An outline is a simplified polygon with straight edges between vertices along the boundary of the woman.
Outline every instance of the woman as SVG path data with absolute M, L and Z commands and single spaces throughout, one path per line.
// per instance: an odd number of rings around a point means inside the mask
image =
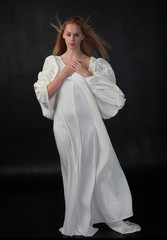
M 45 61 L 42 71 L 38 75 L 38 79 L 34 86 L 35 92 L 38 100 L 41 106 L 43 115 L 48 118 L 53 120 L 55 140 L 60 157 L 61 168 L 63 180 L 65 203 L 65 217 L 63 227 L 59 229 L 63 235 L 70 236 L 78 235 L 83 236 L 92 236 L 96 233 L 98 229 L 93 227 L 93 224 L 103 222 L 107 224 L 110 228 L 120 233 L 125 234 L 140 231 L 140 226 L 136 224 L 123 220 L 133 215 L 131 193 L 126 179 L 113 148 L 103 120 L 115 116 L 124 105 L 126 100 L 123 93 L 116 84 L 115 76 L 112 68 L 107 61 L 108 57 L 104 42 L 98 37 L 90 26 L 81 17 L 75 16 L 66 20 L 63 25 L 59 28 L 55 26 L 59 33 L 57 37 L 57 41 L 52 55 L 48 56 Z M 100 51 L 102 57 L 96 58 L 95 51 Z

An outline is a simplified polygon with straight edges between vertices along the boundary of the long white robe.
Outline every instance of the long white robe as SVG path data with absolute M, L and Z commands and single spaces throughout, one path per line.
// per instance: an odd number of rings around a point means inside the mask
M 76 72 L 69 77 L 65 79 L 60 87 L 53 97 L 49 101 L 47 87 L 48 83 L 54 80 L 59 71 L 61 71 L 65 65 L 60 56 L 49 55 L 45 60 L 42 71 L 38 73 L 38 78 L 34 85 L 34 89 L 38 100 L 42 109 L 43 116 L 53 120 L 53 126 L 55 139 L 60 158 L 63 181 L 65 201 L 65 215 L 63 227 L 60 230 L 62 234 L 69 236 L 77 235 L 88 236 L 94 235 L 98 229 L 92 226 L 93 224 L 103 222 L 108 223 L 128 218 L 133 215 L 131 194 L 127 180 L 121 167 L 114 150 L 104 123 L 102 119 L 108 119 L 115 116 L 124 105 L 126 100 L 124 94 L 116 84 L 116 80 L 114 72 L 110 64 L 102 58 L 97 58 L 91 57 L 89 71 L 93 73 L 93 76 L 85 78 Z

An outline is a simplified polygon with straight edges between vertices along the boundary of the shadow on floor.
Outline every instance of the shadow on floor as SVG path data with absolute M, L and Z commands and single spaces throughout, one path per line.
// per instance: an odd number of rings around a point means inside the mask
M 10 177 L 1 179 L 0 188 L 1 193 L 0 202 L 0 238 L 13 239 L 18 239 L 39 238 L 44 239 L 53 238 L 55 239 L 68 238 L 60 234 L 59 229 L 63 224 L 64 212 L 64 201 L 62 181 L 61 176 L 55 176 L 50 176 L 21 178 L 10 178 Z M 166 238 L 166 216 L 165 212 L 166 206 L 166 198 L 163 186 L 165 180 L 166 168 L 154 168 L 133 168 L 124 170 L 128 180 L 131 189 L 133 201 L 134 216 L 128 220 L 138 223 L 141 227 L 142 231 L 138 233 L 123 235 L 113 231 L 103 223 L 94 225 L 100 230 L 91 238 Z

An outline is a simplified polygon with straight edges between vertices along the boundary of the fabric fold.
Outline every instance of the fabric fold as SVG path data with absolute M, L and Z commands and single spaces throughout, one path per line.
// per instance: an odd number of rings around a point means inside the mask
M 103 119 L 108 119 L 115 116 L 118 112 L 124 105 L 126 100 L 124 94 L 121 90 L 116 84 L 116 80 L 114 72 L 111 66 L 108 62 L 101 58 L 99 58 L 93 62 L 92 67 L 93 76 L 92 76 L 85 78 L 89 86 L 95 97 L 100 112 Z
M 47 86 L 50 82 L 54 80 L 58 72 L 58 66 L 55 61 L 54 56 L 51 55 L 46 58 L 44 63 L 43 68 L 41 72 L 39 72 L 37 82 L 35 82 L 34 87 L 37 99 L 40 104 L 43 115 L 45 117 L 51 120 L 53 120 L 56 107 L 56 100 L 57 92 L 49 101 Z

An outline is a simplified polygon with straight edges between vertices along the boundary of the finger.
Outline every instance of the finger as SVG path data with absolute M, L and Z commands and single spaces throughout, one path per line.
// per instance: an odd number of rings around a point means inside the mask
M 70 65 L 70 68 L 75 71 L 76 71 L 76 67 L 74 65 Z
M 78 64 L 74 63 L 72 63 L 71 66 L 75 69 L 76 69 L 80 66 Z
M 71 63 L 77 65 L 78 67 L 81 63 L 81 62 L 77 60 L 75 60 Z
M 79 60 L 75 60 L 73 61 L 79 64 L 81 64 L 81 61 Z
M 79 66 L 78 65 L 77 63 L 73 62 L 70 64 L 75 67 Z

